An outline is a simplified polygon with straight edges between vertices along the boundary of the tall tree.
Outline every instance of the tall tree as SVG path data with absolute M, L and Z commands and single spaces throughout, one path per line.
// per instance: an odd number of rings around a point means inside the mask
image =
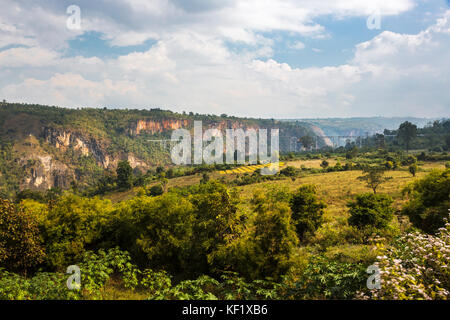
M 117 172 L 117 184 L 119 188 L 125 189 L 129 189 L 132 187 L 133 173 L 132 167 L 130 165 L 128 161 L 120 161 L 118 165 L 116 172 Z
M 399 128 L 398 130 L 397 137 L 399 140 L 403 141 L 406 147 L 407 152 L 409 152 L 410 146 L 411 141 L 417 136 L 417 126 L 411 123 L 411 122 L 405 121 L 407 122 L 402 123 Z
M 292 211 L 292 217 L 296 230 L 299 239 L 302 240 L 307 232 L 313 233 L 320 227 L 323 222 L 324 209 L 326 208 L 326 204 L 322 201 L 318 199 L 317 194 L 316 187 L 312 185 L 303 185 L 293 195 L 290 201 L 290 207 Z

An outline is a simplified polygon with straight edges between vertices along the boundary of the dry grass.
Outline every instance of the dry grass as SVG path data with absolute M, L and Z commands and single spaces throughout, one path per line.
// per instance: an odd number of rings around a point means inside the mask
M 241 196 L 245 200 L 250 199 L 255 189 L 264 188 L 271 185 L 282 186 L 286 186 L 292 191 L 305 184 L 313 184 L 317 186 L 319 197 L 325 201 L 328 205 L 326 217 L 330 218 L 335 217 L 342 216 L 346 210 L 346 204 L 353 199 L 355 195 L 362 193 L 372 192 L 372 190 L 366 186 L 365 182 L 356 179 L 363 174 L 361 171 L 343 171 L 341 172 L 335 172 L 315 174 L 300 178 L 297 178 L 294 183 L 291 179 L 287 179 L 280 181 L 274 181 L 245 186 L 239 188 Z M 392 177 L 392 179 L 382 184 L 377 190 L 378 193 L 389 194 L 395 201 L 395 206 L 399 207 L 405 200 L 402 197 L 402 190 L 407 184 L 424 176 L 431 170 L 435 168 L 445 168 L 444 163 L 427 163 L 423 170 L 417 173 L 415 178 L 407 171 L 388 171 L 385 176 Z M 294 165 L 300 165 L 306 163 L 311 164 L 311 161 L 298 161 Z M 320 160 L 314 160 L 320 163 Z M 292 163 L 287 164 L 292 166 Z

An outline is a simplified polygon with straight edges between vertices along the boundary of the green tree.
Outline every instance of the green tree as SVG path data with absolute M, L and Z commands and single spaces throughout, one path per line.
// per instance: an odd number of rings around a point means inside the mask
M 329 162 L 327 160 L 323 160 L 321 164 L 319 165 L 324 169 L 325 169 L 329 167 Z
M 44 242 L 46 246 L 47 258 L 47 263 L 52 267 L 62 270 L 72 263 L 79 262 L 86 250 L 101 243 L 104 229 L 109 219 L 112 208 L 111 201 L 97 198 L 85 198 L 69 194 L 61 197 L 54 207 L 51 208 L 41 226 Z
M 290 207 L 292 211 L 292 218 L 299 239 L 302 240 L 307 232 L 313 233 L 320 227 L 323 222 L 324 209 L 326 208 L 326 204 L 322 201 L 318 199 L 317 194 L 316 187 L 312 185 L 303 185 L 293 195 L 290 201 Z
M 117 184 L 119 188 L 124 189 L 129 189 L 132 187 L 133 179 L 133 170 L 128 161 L 122 161 L 118 163 L 118 166 L 116 171 L 117 175 Z
M 391 177 L 384 177 L 384 176 L 386 169 L 385 167 L 377 166 L 367 166 L 363 168 L 363 176 L 358 177 L 358 179 L 366 182 L 368 187 L 372 189 L 375 195 L 378 187 L 383 183 L 393 178 Z
M 357 228 L 372 227 L 379 229 L 383 229 L 387 227 L 393 216 L 395 210 L 392 207 L 393 199 L 386 195 L 366 193 L 368 194 L 361 194 L 356 196 L 356 201 L 347 203 L 348 205 L 350 216 L 348 220 L 349 225 L 356 226 Z
M 359 151 L 357 146 L 353 146 L 351 149 L 346 152 L 346 159 L 350 160 L 351 159 L 355 158 L 358 154 Z
M 444 219 L 448 218 L 450 205 L 449 195 L 450 193 L 450 169 L 444 170 L 435 170 L 425 177 L 412 183 L 403 190 L 404 194 L 409 196 L 409 200 L 402 209 L 402 213 L 409 217 L 414 226 L 430 234 L 435 233 L 439 228 L 444 226 Z
M 167 171 L 166 175 L 168 179 L 170 179 L 174 178 L 175 174 L 174 170 L 173 168 L 169 168 Z
M 0 199 L 0 266 L 15 271 L 21 272 L 26 274 L 29 269 L 43 262 L 45 255 L 43 247 L 41 244 L 39 231 L 37 221 L 30 213 L 19 208 L 15 208 L 13 204 L 6 200 Z
M 161 180 L 161 184 L 163 188 L 163 191 L 166 191 L 167 190 L 167 186 L 169 181 L 167 178 L 163 177 L 161 177 L 160 182 Z
M 397 138 L 405 144 L 407 152 L 409 152 L 411 142 L 412 142 L 415 137 L 416 139 L 417 133 L 417 126 L 413 124 L 410 122 L 406 121 L 400 125 L 399 130 L 398 128 Z
M 304 135 L 306 136 L 302 136 L 299 140 L 300 142 L 306 150 L 310 150 L 312 146 L 313 146 L 315 142 L 314 138 L 308 135 Z
M 261 191 L 256 191 L 252 199 L 252 207 L 256 214 L 255 220 L 253 224 L 253 230 L 247 240 L 247 248 L 244 255 L 248 260 L 249 265 L 246 269 L 248 273 L 248 277 L 262 279 L 268 277 L 272 277 L 277 279 L 286 273 L 289 269 L 291 265 L 290 259 L 296 246 L 299 242 L 291 215 L 291 211 L 283 193 L 265 193 Z
M 418 170 L 418 168 L 417 164 L 411 164 L 409 167 L 409 171 L 413 176 L 414 177 L 415 177 Z
M 193 267 L 191 259 L 193 252 L 191 249 L 194 243 L 193 234 L 193 225 L 195 220 L 193 208 L 192 204 L 186 199 L 175 193 L 168 193 L 159 197 L 153 198 L 142 198 L 137 200 L 133 200 L 132 207 L 132 212 L 138 216 L 135 222 L 140 231 L 136 236 L 137 238 L 136 243 L 145 254 L 148 260 L 148 265 L 153 268 L 164 269 L 177 274 L 180 274 Z
M 226 244 L 237 235 L 236 225 L 238 224 L 237 207 L 239 200 L 238 193 L 228 190 L 226 186 L 216 181 L 211 181 L 207 183 L 198 185 L 193 188 L 192 193 L 189 198 L 194 207 L 195 219 L 196 219 L 194 229 L 195 238 L 194 243 L 195 245 L 196 259 L 197 271 L 202 271 L 207 274 L 210 270 L 209 262 L 215 254 L 219 247 Z

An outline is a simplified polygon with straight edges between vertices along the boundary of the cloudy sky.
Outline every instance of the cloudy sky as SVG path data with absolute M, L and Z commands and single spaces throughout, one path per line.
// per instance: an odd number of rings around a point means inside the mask
M 202 113 L 274 118 L 301 118 L 367 116 L 408 116 L 435 117 L 450 116 L 450 0 L 125 0 L 59 0 L 23 1 L 0 0 L 0 100 L 34 103 L 71 107 L 160 108 L 176 111 L 192 111 Z M 76 12 L 68 9 L 73 4 L 80 8 L 80 29 Z

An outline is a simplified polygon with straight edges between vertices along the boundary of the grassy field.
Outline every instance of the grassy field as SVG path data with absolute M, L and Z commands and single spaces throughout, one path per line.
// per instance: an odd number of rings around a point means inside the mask
M 342 171 L 338 172 L 311 174 L 304 177 L 297 178 L 294 182 L 289 178 L 282 180 L 261 183 L 244 186 L 238 188 L 243 199 L 249 199 L 257 188 L 264 188 L 271 185 L 286 186 L 291 190 L 293 190 L 304 184 L 312 184 L 316 185 L 320 196 L 329 206 L 328 210 L 332 217 L 340 210 L 344 209 L 345 205 L 354 195 L 366 192 L 371 192 L 371 190 L 365 186 L 365 183 L 357 179 L 361 175 L 361 171 Z M 378 190 L 379 193 L 385 193 L 391 195 L 396 201 L 397 206 L 402 203 L 401 190 L 410 182 L 424 176 L 433 169 L 445 169 L 445 162 L 426 162 L 420 164 L 420 170 L 414 179 L 406 169 L 387 172 L 386 176 L 392 177 L 393 179 L 381 185 Z M 196 175 L 169 179 L 167 186 L 168 189 L 175 187 L 181 187 L 198 184 L 202 178 L 201 174 Z M 104 197 L 115 203 L 129 199 L 135 196 L 140 188 L 136 188 L 123 192 L 116 192 L 108 194 Z M 319 169 L 323 160 L 310 160 L 302 161 L 299 160 L 295 161 L 286 162 L 285 166 L 292 166 L 298 168 L 304 167 Z M 217 179 L 222 178 L 226 181 L 230 181 L 236 178 L 240 174 L 232 174 L 222 175 L 217 172 L 211 173 L 211 179 Z M 334 159 L 326 159 L 332 167 L 338 162 Z

